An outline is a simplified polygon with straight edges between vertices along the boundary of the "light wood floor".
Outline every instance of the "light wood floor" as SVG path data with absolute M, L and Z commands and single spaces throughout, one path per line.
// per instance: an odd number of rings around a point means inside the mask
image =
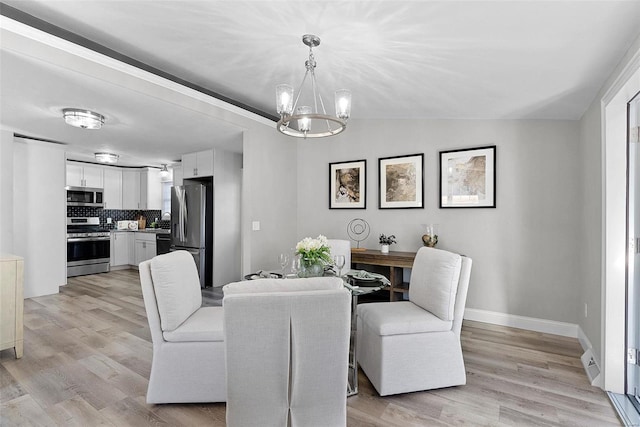
M 195 404 L 149 405 L 144 402 L 152 354 L 150 338 L 137 273 L 131 269 L 104 274 L 74 278 L 56 295 L 25 300 L 25 335 L 24 358 L 16 360 L 11 349 L 0 352 L 0 425 L 123 426 L 166 425 L 177 426 L 223 426 L 225 417 L 225 404 Z M 361 371 L 358 396 L 348 398 L 348 426 L 448 426 L 453 425 L 530 426 L 596 426 L 621 425 L 604 392 L 589 385 L 580 361 L 581 349 L 578 340 L 473 322 L 464 322 L 463 343 L 468 382 L 466 386 L 380 398 Z

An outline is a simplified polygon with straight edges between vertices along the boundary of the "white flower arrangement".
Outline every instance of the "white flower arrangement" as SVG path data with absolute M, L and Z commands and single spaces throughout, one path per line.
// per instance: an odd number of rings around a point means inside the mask
M 330 250 L 326 236 L 320 235 L 316 238 L 306 237 L 296 244 L 296 253 L 300 255 L 303 263 L 308 264 L 318 263 L 325 264 L 331 264 L 332 262 L 330 254 Z

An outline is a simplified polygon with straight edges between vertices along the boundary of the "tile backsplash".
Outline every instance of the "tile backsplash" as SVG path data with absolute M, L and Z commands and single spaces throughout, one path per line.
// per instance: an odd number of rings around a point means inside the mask
M 119 210 L 105 209 L 93 207 L 87 207 L 67 206 L 67 217 L 99 217 L 101 227 L 108 229 L 115 229 L 117 221 L 126 220 L 135 220 L 138 215 L 141 214 L 145 217 L 147 228 L 158 217 L 158 221 L 159 227 L 165 229 L 170 229 L 170 221 L 166 221 L 160 220 L 161 216 L 161 210 Z M 112 224 L 107 224 L 107 218 L 112 218 Z

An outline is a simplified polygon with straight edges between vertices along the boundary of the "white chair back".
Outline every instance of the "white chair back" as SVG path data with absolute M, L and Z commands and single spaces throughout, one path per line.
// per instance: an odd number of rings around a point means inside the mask
M 333 239 L 328 239 L 328 244 L 330 248 L 332 258 L 336 255 L 345 255 L 345 265 L 342 270 L 343 274 L 344 273 L 351 269 L 351 243 L 349 240 Z
M 346 395 L 350 329 L 350 294 L 342 287 L 342 280 L 334 278 L 280 280 L 266 279 L 233 283 L 225 286 L 223 299 L 227 369 L 227 426 L 312 426 L 346 426 Z

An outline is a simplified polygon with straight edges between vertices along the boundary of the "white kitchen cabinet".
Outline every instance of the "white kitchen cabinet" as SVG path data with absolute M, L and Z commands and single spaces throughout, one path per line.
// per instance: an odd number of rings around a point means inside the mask
M 104 193 L 103 197 L 104 203 L 104 209 L 122 209 L 123 203 L 122 193 L 123 189 L 122 170 L 118 168 L 110 167 L 104 167 Z
M 130 251 L 132 246 L 133 237 L 134 233 L 126 231 L 115 231 L 111 233 L 111 267 L 127 265 L 132 264 L 131 260 Z
M 103 178 L 103 168 L 99 166 L 95 166 L 72 162 L 67 162 L 66 169 L 66 185 L 69 186 L 82 187 L 99 188 L 103 188 L 104 183 Z
M 162 210 L 162 205 L 161 180 L 160 181 L 159 169 L 153 168 L 144 168 L 142 169 L 127 169 L 122 171 L 122 209 L 135 210 Z
M 140 174 L 140 209 L 151 210 L 162 210 L 162 196 L 161 181 L 159 173 L 160 169 L 150 168 L 144 168 Z
M 126 169 L 122 171 L 122 209 L 129 210 L 135 210 L 140 209 L 140 171 L 133 169 Z
M 103 168 L 99 166 L 94 166 L 86 165 L 83 169 L 85 185 L 87 187 L 100 188 L 104 188 L 103 173 Z
M 156 237 L 155 233 L 143 232 L 135 232 L 135 265 L 138 265 L 142 262 L 150 259 L 156 256 Z
M 182 170 L 184 179 L 202 177 L 208 177 L 213 176 L 214 154 L 214 150 L 207 150 L 198 152 L 186 154 L 182 156 Z
M 197 172 L 197 153 L 190 153 L 182 155 L 182 160 L 183 178 L 190 178 L 196 176 Z
M 79 187 L 83 186 L 83 167 L 80 165 L 72 163 L 67 163 L 66 168 L 66 185 L 69 186 Z

